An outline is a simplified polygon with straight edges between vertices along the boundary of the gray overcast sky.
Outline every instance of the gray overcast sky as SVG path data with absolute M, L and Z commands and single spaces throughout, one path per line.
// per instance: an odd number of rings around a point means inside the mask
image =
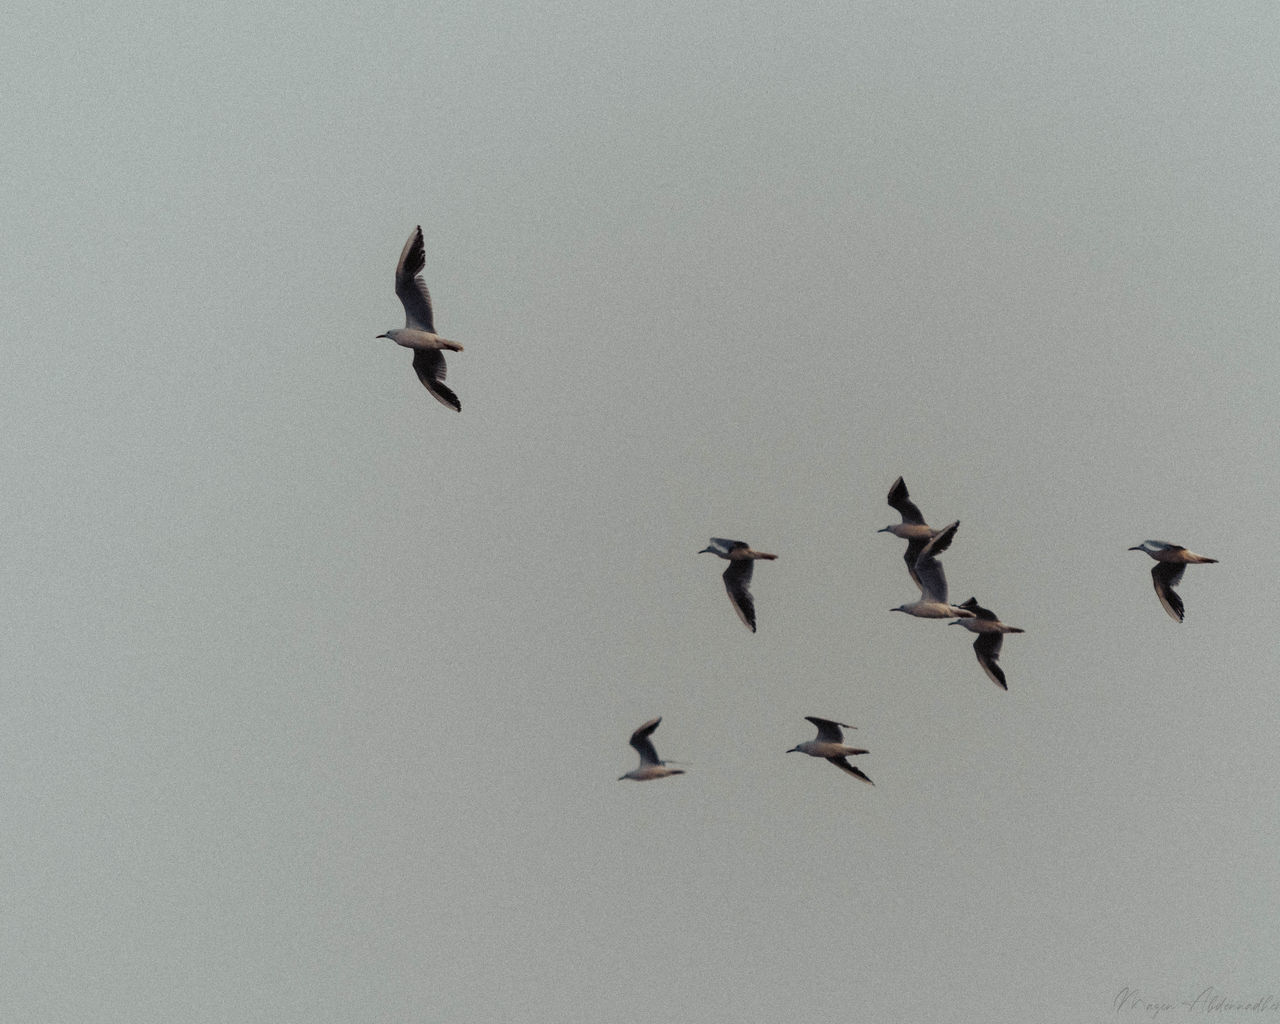
M 1257 537 L 1279 506 L 1280 10 L 1272 3 L 649 3 L 220 3 L 174 9 L 126 0 L 63 9 L 21 0 L 3 36 L 0 306 L 5 330 L 3 596 L 3 1019 L 32 1022 L 733 1022 L 818 1018 L 1011 1024 L 1151 1019 L 1144 1003 L 1280 997 L 1280 869 L 1275 545 Z M 914 597 L 883 496 L 900 473 L 932 523 L 963 522 L 945 562 L 956 601 L 972 595 L 1027 632 L 1004 643 L 1008 694 L 985 679 L 965 632 L 887 611 Z M 413 225 L 422 224 L 439 330 L 467 347 L 448 361 L 461 416 L 435 404 L 412 375 L 409 353 L 374 335 L 402 323 L 391 270 Z M 714 534 L 780 554 L 755 572 L 759 634 L 742 629 L 702 548 Z M 1186 623 L 1170 622 L 1153 595 L 1142 539 L 1170 539 L 1221 560 L 1185 574 Z M 874 789 L 786 748 L 812 735 L 805 714 L 854 722 Z M 659 753 L 689 763 L 686 776 L 642 785 L 615 781 L 636 763 L 626 736 L 656 714 Z M 1271 1011 L 1227 1009 L 1214 1020 L 1274 1019 Z M 1161 1022 L 1206 1016 L 1195 1003 L 1162 1012 Z

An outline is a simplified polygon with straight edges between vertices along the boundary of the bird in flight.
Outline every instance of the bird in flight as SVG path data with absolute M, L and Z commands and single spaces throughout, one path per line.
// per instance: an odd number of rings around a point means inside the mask
M 775 560 L 777 555 L 754 551 L 745 542 L 711 537 L 709 547 L 703 549 L 697 553 L 712 553 L 730 562 L 722 576 L 730 601 L 741 620 L 751 632 L 756 633 L 756 619 L 754 601 L 749 589 L 755 559 Z
M 1004 633 L 1024 633 L 1023 629 L 1006 625 L 990 610 L 979 606 L 974 596 L 958 607 L 971 611 L 974 617 L 957 619 L 950 624 L 962 626 L 978 635 L 973 645 L 978 662 L 991 680 L 1004 689 L 1008 689 L 1004 673 L 998 662 Z
M 915 563 L 913 575 L 921 589 L 921 598 L 917 601 L 890 609 L 925 618 L 971 618 L 976 615 L 972 610 L 951 605 L 948 601 L 948 587 L 943 567 L 937 556 L 948 548 L 960 523 L 955 521 L 942 529 L 923 547 Z
M 817 736 L 814 740 L 804 741 L 786 752 L 800 752 L 827 760 L 836 767 L 858 779 L 874 785 L 871 779 L 857 767 L 848 762 L 847 757 L 868 753 L 868 751 L 844 745 L 842 729 L 855 727 L 829 720 L 810 716 L 804 717 L 817 728 Z
M 455 393 L 445 385 L 446 365 L 442 350 L 463 351 L 463 346 L 435 334 L 431 301 L 427 287 L 420 274 L 426 264 L 422 231 L 420 226 L 411 234 L 402 251 L 395 272 L 395 291 L 405 309 L 406 327 L 389 330 L 377 337 L 390 339 L 399 345 L 414 350 L 413 366 L 421 382 L 432 396 L 447 407 L 460 412 L 460 402 Z
M 637 768 L 619 777 L 618 781 L 627 780 L 646 781 L 684 773 L 683 769 L 667 767 L 665 762 L 658 758 L 651 736 L 661 722 L 661 715 L 643 724 L 634 731 L 630 739 L 630 744 L 639 754 L 640 762 Z
M 1154 588 L 1160 602 L 1172 619 L 1180 623 L 1184 620 L 1184 604 L 1173 588 L 1180 584 L 1187 564 L 1216 564 L 1218 560 L 1190 552 L 1182 546 L 1162 541 L 1148 540 L 1128 549 L 1142 551 L 1157 561 L 1151 572 Z
M 915 567 L 919 555 L 927 543 L 938 533 L 927 525 L 918 507 L 910 499 L 908 490 L 901 475 L 893 484 L 887 496 L 888 504 L 900 514 L 902 522 L 884 527 L 876 532 L 889 532 L 894 536 L 908 541 L 904 557 L 908 572 L 917 586 L 922 588 Z

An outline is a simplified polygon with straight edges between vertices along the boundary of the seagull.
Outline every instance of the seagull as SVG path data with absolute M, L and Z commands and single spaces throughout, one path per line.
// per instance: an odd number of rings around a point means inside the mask
M 666 767 L 666 762 L 659 759 L 650 737 L 662 720 L 660 716 L 643 724 L 632 733 L 629 743 L 639 753 L 640 763 L 637 768 L 619 777 L 618 781 L 629 779 L 637 781 L 644 781 L 662 778 L 673 775 L 685 773 L 683 769 Z
M 901 523 L 890 525 L 876 532 L 889 532 L 896 537 L 909 540 L 904 556 L 908 571 L 917 586 L 921 586 L 914 564 L 925 545 L 938 533 L 927 525 L 918 507 L 910 500 L 908 490 L 901 475 L 893 484 L 888 494 L 887 501 L 890 506 L 900 513 L 902 519 Z
M 843 771 L 870 784 L 874 784 L 871 779 L 859 769 L 847 761 L 848 756 L 868 753 L 868 751 L 843 745 L 842 728 L 856 728 L 845 724 L 810 716 L 804 717 L 818 729 L 816 739 L 803 742 L 787 751 L 805 753 L 811 756 L 823 758 Z
M 712 553 L 731 562 L 723 574 L 724 583 L 730 600 L 737 614 L 750 631 L 756 632 L 756 618 L 753 598 L 749 590 L 754 560 L 759 559 L 775 560 L 777 555 L 754 551 L 745 542 L 711 537 L 709 547 L 703 549 L 697 553 Z
M 1171 618 L 1178 622 L 1184 621 L 1184 606 L 1182 600 L 1172 589 L 1180 583 L 1187 564 L 1216 564 L 1218 560 L 1196 554 L 1178 545 L 1162 541 L 1148 540 L 1128 549 L 1142 551 L 1157 561 L 1151 572 L 1155 591 L 1161 603 Z
M 936 556 L 948 548 L 960 523 L 956 521 L 939 531 L 922 549 L 915 563 L 913 576 L 917 578 L 922 594 L 921 600 L 890 609 L 925 618 L 972 618 L 976 615 L 971 609 L 949 605 L 947 583 L 942 565 Z
M 430 394 L 445 406 L 460 412 L 460 401 L 451 389 L 444 384 L 446 377 L 446 362 L 441 350 L 463 351 L 462 345 L 435 335 L 431 302 L 427 287 L 420 275 L 425 263 L 422 229 L 418 226 L 406 242 L 397 264 L 395 275 L 395 291 L 405 309 L 407 326 L 390 330 L 377 337 L 389 339 L 402 346 L 414 350 L 413 366 L 420 380 Z
M 950 625 L 959 625 L 979 635 L 972 645 L 979 663 L 990 679 L 1003 689 L 1008 689 L 1004 673 L 998 663 L 1004 633 L 1024 633 L 1023 629 L 1006 625 L 999 621 L 995 613 L 978 605 L 976 597 L 972 597 L 959 607 L 970 610 L 975 617 L 955 619 Z

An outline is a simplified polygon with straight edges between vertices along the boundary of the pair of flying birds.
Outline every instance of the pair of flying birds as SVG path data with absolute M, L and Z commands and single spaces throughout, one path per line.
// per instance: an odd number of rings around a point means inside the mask
M 869 751 L 844 745 L 842 729 L 856 727 L 807 715 L 805 719 L 815 725 L 818 731 L 815 739 L 798 744 L 786 752 L 800 752 L 825 759 L 843 771 L 870 784 L 874 784 L 868 776 L 846 759 L 850 756 L 865 754 Z M 619 781 L 625 780 L 646 781 L 685 773 L 683 769 L 667 767 L 669 763 L 658 758 L 651 737 L 662 720 L 659 716 L 643 724 L 631 735 L 630 744 L 639 754 L 640 762 L 637 768 L 619 777 Z

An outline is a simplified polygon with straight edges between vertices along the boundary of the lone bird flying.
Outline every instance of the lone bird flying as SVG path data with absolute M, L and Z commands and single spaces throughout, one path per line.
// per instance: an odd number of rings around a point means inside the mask
M 1151 572 L 1155 591 L 1161 603 L 1171 618 L 1180 623 L 1184 620 L 1184 604 L 1173 588 L 1179 585 L 1187 564 L 1216 564 L 1218 560 L 1193 553 L 1183 547 L 1163 541 L 1148 540 L 1128 549 L 1142 551 L 1157 561 Z
M 661 722 L 661 715 L 643 724 L 632 733 L 629 743 L 639 754 L 640 762 L 637 768 L 619 777 L 618 781 L 627 780 L 646 781 L 684 773 L 683 769 L 666 767 L 666 762 L 659 759 L 650 737 Z
M 908 572 L 915 583 L 923 590 L 915 568 L 915 564 L 923 548 L 938 533 L 927 525 L 918 507 L 910 500 L 909 493 L 901 475 L 891 487 L 887 497 L 888 504 L 900 513 L 902 521 L 885 527 L 876 532 L 889 532 L 894 536 L 909 541 L 904 556 Z
M 949 624 L 961 626 L 979 635 L 973 645 L 978 662 L 990 679 L 1003 689 L 1008 689 L 1004 673 L 998 663 L 1004 633 L 1024 633 L 1023 629 L 1006 625 L 990 610 L 979 606 L 974 596 L 958 607 L 971 611 L 974 617 L 957 619 Z
M 913 574 L 921 589 L 922 595 L 920 600 L 891 609 L 924 618 L 972 618 L 975 614 L 972 610 L 948 604 L 948 590 L 944 569 L 936 556 L 948 548 L 959 525 L 959 521 L 955 521 L 942 529 L 926 543 L 916 561 Z
M 754 551 L 745 542 L 711 537 L 709 547 L 703 549 L 697 553 L 712 553 L 731 562 L 723 574 L 724 584 L 732 605 L 742 621 L 752 633 L 756 633 L 756 618 L 753 598 L 749 589 L 755 559 L 775 560 L 777 555 Z
M 818 729 L 816 739 L 802 742 L 786 752 L 799 752 L 824 759 L 843 771 L 870 784 L 875 785 L 870 778 L 846 759 L 850 756 L 864 754 L 869 751 L 844 745 L 842 729 L 855 727 L 833 721 L 805 715 L 806 720 L 813 724 Z
M 406 327 L 389 330 L 377 337 L 391 339 L 399 345 L 414 350 L 413 366 L 421 382 L 432 396 L 447 407 L 460 412 L 460 402 L 455 393 L 444 384 L 446 377 L 446 362 L 441 350 L 462 351 L 463 346 L 435 334 L 431 301 L 427 287 L 419 273 L 426 266 L 422 230 L 420 226 L 411 234 L 402 251 L 395 271 L 395 291 L 405 309 Z

